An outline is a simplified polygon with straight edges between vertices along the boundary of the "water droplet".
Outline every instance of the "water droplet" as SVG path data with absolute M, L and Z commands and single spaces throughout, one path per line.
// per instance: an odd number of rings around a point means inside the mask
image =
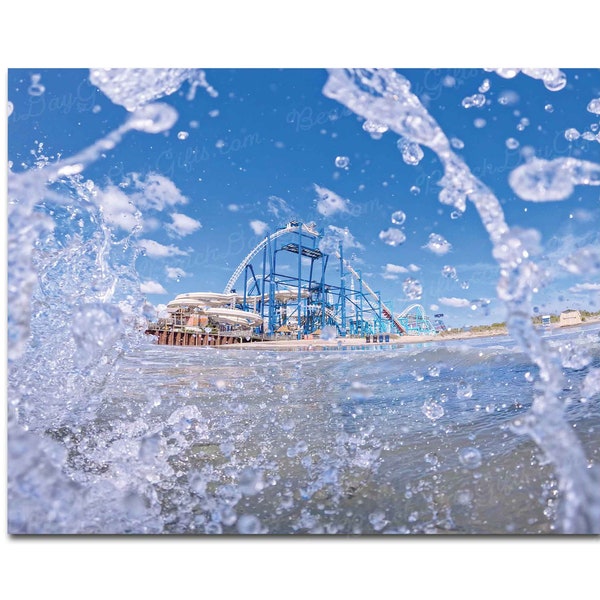
M 348 169 L 350 162 L 350 161 L 349 157 L 345 156 L 337 156 L 335 159 L 335 166 L 339 168 L 346 169 Z
M 403 160 L 406 164 L 413 165 L 418 165 L 424 155 L 423 151 L 418 144 L 405 138 L 400 138 L 397 143 L 397 148 L 401 151 Z
M 587 106 L 587 111 L 588 111 L 594 114 L 599 114 L 600 116 L 600 98 L 595 98 L 590 101 Z
M 296 425 L 294 420 L 292 419 L 287 419 L 283 421 L 282 420 L 281 426 L 282 430 L 286 431 L 290 431 L 294 429 Z
M 7 106 L 7 116 L 10 117 L 14 109 L 14 106 L 12 102 L 8 101 Z
M 362 129 L 370 134 L 373 139 L 380 139 L 384 133 L 388 131 L 388 126 L 380 122 L 372 120 L 367 120 L 362 124 Z
M 240 534 L 252 535 L 253 534 L 259 534 L 261 531 L 261 522 L 256 516 L 252 515 L 242 515 L 237 521 L 237 529 Z
M 414 195 L 418 195 L 420 192 L 421 191 L 419 187 L 412 185 L 409 191 Z
M 465 280 L 460 283 L 460 287 L 463 289 L 468 289 L 470 285 L 468 281 Z
M 439 366 L 435 365 L 432 365 L 428 367 L 428 373 L 430 377 L 439 377 L 440 375 L 440 370 Z
M 245 467 L 240 474 L 238 483 L 240 491 L 247 496 L 255 495 L 264 488 L 263 476 L 262 471 L 249 467 Z
M 567 79 L 565 74 L 559 71 L 554 78 L 543 78 L 544 85 L 548 90 L 553 91 L 560 91 L 565 87 L 567 83 Z
M 406 236 L 400 229 L 390 228 L 384 231 L 380 231 L 379 236 L 382 241 L 388 245 L 393 246 L 397 246 L 403 244 L 406 240 Z
M 456 397 L 459 399 L 469 399 L 472 397 L 473 393 L 471 385 L 467 382 L 461 379 L 457 385 Z
M 487 123 L 485 119 L 481 118 L 476 118 L 473 123 L 476 128 L 481 128 L 485 127 Z
M 506 90 L 501 92 L 497 99 L 498 103 L 504 106 L 509 106 L 517 104 L 519 101 L 519 95 L 515 91 L 511 90 Z
M 490 90 L 490 83 L 489 79 L 486 78 L 479 87 L 478 91 L 483 94 Z
M 335 326 L 329 325 L 325 327 L 324 327 L 321 332 L 320 338 L 324 340 L 333 340 L 337 338 L 337 330 Z
M 488 308 L 486 307 L 492 302 L 488 299 L 482 298 L 478 299 L 475 299 L 470 301 L 470 307 L 472 310 L 476 310 L 480 308 L 484 309 Z
M 475 469 L 481 465 L 482 461 L 482 457 L 480 452 L 477 448 L 471 447 L 464 447 L 459 452 L 459 460 L 463 466 L 469 469 Z
M 518 131 L 523 131 L 528 125 L 529 127 L 530 121 L 526 117 L 522 117 L 524 118 L 521 118 L 516 128 L 517 128 Z
M 221 524 L 217 522 L 211 521 L 205 525 L 204 530 L 205 534 L 210 535 L 217 535 L 222 534 L 222 528 Z
M 569 141 L 573 141 L 577 140 L 580 136 L 580 134 L 578 130 L 574 128 L 570 128 L 566 130 L 564 134 L 565 138 Z
M 174 124 L 178 117 L 177 111 L 172 107 L 164 103 L 152 103 L 141 107 L 133 112 L 127 123 L 130 128 L 149 133 L 159 133 L 170 129 Z
M 450 213 L 450 218 L 454 220 L 458 219 L 462 217 L 464 213 L 463 212 L 458 210 L 455 210 Z
M 472 492 L 469 490 L 461 490 L 456 493 L 456 502 L 461 505 L 466 506 L 470 506 L 472 502 L 473 496 Z
M 201 472 L 197 471 L 193 471 L 188 474 L 188 480 L 189 486 L 191 491 L 200 496 L 204 496 L 206 492 L 207 481 L 204 477 Z
M 547 112 L 551 113 L 555 110 L 554 109 L 553 105 L 548 103 L 548 104 L 545 105 L 544 108 Z
M 525 380 L 530 383 L 534 381 L 534 377 L 532 373 L 528 371 L 524 375 Z
M 438 255 L 443 255 L 447 253 L 451 250 L 452 246 L 444 237 L 439 234 L 431 233 L 429 236 L 429 242 L 423 247 L 428 249 L 432 252 Z
M 185 131 L 179 131 L 177 134 L 177 138 L 180 140 L 184 140 L 188 139 L 189 135 L 189 132 Z
M 474 107 L 478 108 L 483 106 L 486 101 L 486 97 L 482 94 L 478 93 L 471 96 L 464 97 L 461 103 L 464 108 L 469 108 Z
M 440 418 L 444 415 L 444 408 L 433 399 L 427 399 L 422 406 L 422 411 L 426 417 L 434 422 Z
M 416 279 L 412 278 L 406 278 L 403 283 L 402 288 L 405 295 L 408 299 L 417 300 L 421 298 L 423 291 L 423 287 L 420 281 Z
M 379 531 L 385 527 L 388 523 L 386 516 L 384 511 L 376 511 L 368 515 L 369 521 L 375 530 Z
M 28 89 L 28 94 L 32 96 L 40 96 L 44 94 L 45 90 L 45 86 L 40 83 L 41 75 L 37 74 L 33 74 L 31 77 L 31 84 Z
M 583 133 L 581 137 L 586 140 L 589 141 L 593 141 L 597 138 L 596 137 L 592 132 L 588 131 L 587 131 Z
M 425 461 L 435 467 L 439 464 L 439 460 L 438 456 L 434 453 L 427 453 L 424 457 Z
M 457 278 L 457 274 L 456 270 L 457 269 L 452 266 L 448 265 L 446 265 L 442 268 L 441 272 L 443 276 L 447 278 L 455 279 Z
M 451 146 L 456 149 L 460 149 L 459 150 L 464 148 L 464 143 L 461 139 L 454 137 L 453 136 L 450 140 Z
M 406 219 L 406 215 L 403 211 L 399 210 L 397 211 L 395 211 L 391 216 L 391 222 L 397 225 L 403 225 Z
M 519 143 L 515 138 L 511 137 L 507 139 L 505 143 L 507 148 L 511 149 L 515 149 L 519 147 Z

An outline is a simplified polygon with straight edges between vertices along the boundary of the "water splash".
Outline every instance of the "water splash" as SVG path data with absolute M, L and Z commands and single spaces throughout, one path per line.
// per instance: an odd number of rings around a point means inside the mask
M 520 72 L 532 78 L 541 80 L 546 88 L 551 91 L 560 91 L 566 86 L 567 82 L 566 76 L 563 72 L 556 68 L 528 68 L 523 69 L 511 68 L 497 68 L 495 69 L 485 69 L 486 71 L 493 72 L 502 77 L 508 79 L 516 77 Z
M 128 111 L 133 111 L 152 101 L 177 91 L 186 80 L 190 85 L 189 100 L 193 99 L 196 86 L 204 87 L 211 96 L 215 97 L 217 93 L 206 81 L 204 71 L 197 69 L 154 69 L 132 68 L 116 68 L 114 69 L 90 69 L 90 81 L 99 88 L 110 98 L 113 103 L 124 106 Z
M 592 162 L 573 158 L 563 158 L 548 160 L 534 158 L 512 171 L 509 176 L 509 183 L 514 192 L 521 198 L 525 200 L 540 202 L 546 201 L 563 200 L 571 196 L 576 185 L 600 185 L 600 165 Z
M 559 528 L 568 533 L 600 532 L 600 469 L 589 469 L 581 444 L 564 418 L 560 395 L 563 377 L 559 359 L 534 329 L 530 319 L 532 290 L 537 283 L 538 266 L 530 260 L 521 234 L 507 226 L 501 205 L 492 192 L 472 174 L 469 168 L 452 150 L 450 141 L 410 89 L 410 82 L 394 70 L 353 70 L 331 69 L 323 91 L 326 96 L 341 103 L 361 117 L 386 123 L 392 131 L 427 147 L 436 153 L 444 169 L 444 175 L 440 183 L 443 189 L 451 187 L 454 206 L 461 204 L 464 211 L 464 198 L 468 198 L 474 205 L 491 240 L 501 273 L 497 293 L 507 306 L 509 331 L 538 367 L 545 387 L 536 389 L 533 406 L 520 432 L 529 434 L 540 447 L 554 466 L 559 482 L 562 498 Z M 559 70 L 522 70 L 525 74 L 542 80 L 547 88 L 555 92 L 566 85 L 566 77 Z M 588 177 L 596 177 L 596 165 L 589 165 L 583 161 L 576 161 L 573 167 L 576 171 L 583 170 Z M 560 194 L 564 193 L 564 177 L 559 182 Z M 464 190 L 457 201 L 455 193 L 457 189 Z M 549 187 L 543 185 L 544 193 L 553 194 Z M 557 159 L 561 165 L 572 159 Z M 569 182 L 573 175 L 569 167 Z M 497 73 L 506 77 L 506 71 Z
M 116 146 L 127 132 L 134 130 L 155 134 L 169 130 L 177 120 L 177 112 L 167 104 L 157 103 L 140 106 L 140 96 L 130 106 L 131 116 L 119 127 L 74 156 L 53 161 L 42 154 L 41 144 L 34 168 L 19 174 L 8 172 L 8 253 L 9 465 L 9 530 L 13 533 L 124 533 L 131 531 L 156 534 L 165 527 L 158 515 L 159 505 L 149 501 L 146 489 L 165 449 L 162 441 L 151 432 L 127 453 L 114 446 L 115 453 L 93 451 L 87 429 L 93 430 L 98 413 L 106 403 L 107 389 L 120 389 L 115 382 L 121 357 L 141 344 L 148 315 L 134 263 L 140 251 L 133 240 L 137 227 L 119 238 L 104 218 L 95 183 L 81 176 L 85 168 Z M 125 464 L 140 459 L 140 479 L 128 480 L 124 474 L 131 471 Z M 99 479 L 94 486 L 85 485 L 108 469 L 106 460 L 115 465 L 112 481 Z M 159 95 L 156 85 L 151 96 Z M 75 468 L 69 477 L 63 473 Z

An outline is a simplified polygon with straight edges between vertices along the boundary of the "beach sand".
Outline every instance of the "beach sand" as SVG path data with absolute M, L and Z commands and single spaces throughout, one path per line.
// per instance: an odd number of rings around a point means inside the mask
M 233 349 L 280 350 L 325 350 L 343 347 L 363 348 L 393 346 L 409 344 L 437 343 L 441 342 L 502 336 L 508 334 L 506 327 L 498 327 L 493 329 L 478 331 L 466 331 L 446 332 L 435 335 L 411 335 L 383 334 L 389 336 L 389 342 L 372 341 L 367 343 L 365 337 L 339 337 L 327 340 L 317 338 L 300 340 L 283 337 L 275 340 L 249 343 L 245 344 L 235 344 L 219 346 L 220 349 L 229 348 Z M 550 329 L 557 330 L 579 327 L 600 321 L 600 317 L 590 317 L 584 323 L 562 327 L 554 323 Z
M 269 341 L 255 342 L 244 344 L 235 344 L 222 346 L 218 348 L 253 349 L 262 350 L 266 349 L 275 350 L 324 350 L 342 347 L 362 347 L 367 348 L 376 346 L 380 347 L 401 345 L 408 344 L 438 342 L 502 335 L 506 334 L 506 329 L 500 329 L 496 332 L 461 332 L 432 335 L 411 335 L 401 336 L 393 334 L 384 334 L 389 337 L 389 341 L 374 341 L 367 343 L 365 337 L 341 337 L 325 340 L 317 338 L 300 340 L 288 338 L 283 338 Z

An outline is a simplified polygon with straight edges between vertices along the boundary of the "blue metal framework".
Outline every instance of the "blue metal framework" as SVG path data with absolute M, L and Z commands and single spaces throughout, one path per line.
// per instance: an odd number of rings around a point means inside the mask
M 335 328 L 337 336 L 353 335 L 357 336 L 385 333 L 414 334 L 437 333 L 420 305 L 413 305 L 396 317 L 382 301 L 380 293 L 372 290 L 357 271 L 345 260 L 341 242 L 335 252 L 328 254 L 319 249 L 320 234 L 311 226 L 293 220 L 286 226 L 267 236 L 248 254 L 233 274 L 224 291 L 225 295 L 234 292 L 234 285 L 243 275 L 243 289 L 237 292 L 241 310 L 258 312 L 263 320 L 263 333 L 272 336 L 279 333 L 294 334 L 299 338 L 320 332 L 328 328 Z M 328 277 L 327 267 L 338 271 L 334 277 Z

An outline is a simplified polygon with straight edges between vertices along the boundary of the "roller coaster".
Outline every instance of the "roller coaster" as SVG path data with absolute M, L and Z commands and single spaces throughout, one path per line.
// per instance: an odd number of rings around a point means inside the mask
M 359 272 L 344 258 L 343 243 L 323 244 L 323 238 L 313 225 L 290 220 L 285 226 L 266 236 L 249 252 L 232 274 L 222 293 L 202 292 L 181 294 L 167 304 L 167 310 L 177 322 L 189 328 L 201 327 L 210 322 L 223 330 L 247 329 L 267 339 L 282 335 L 300 339 L 313 336 L 330 337 L 358 336 L 391 333 L 399 335 L 429 335 L 437 333 L 440 327 L 432 324 L 421 304 L 412 304 L 397 314 L 381 299 L 381 294 L 370 287 Z M 328 269 L 337 273 L 329 277 Z

